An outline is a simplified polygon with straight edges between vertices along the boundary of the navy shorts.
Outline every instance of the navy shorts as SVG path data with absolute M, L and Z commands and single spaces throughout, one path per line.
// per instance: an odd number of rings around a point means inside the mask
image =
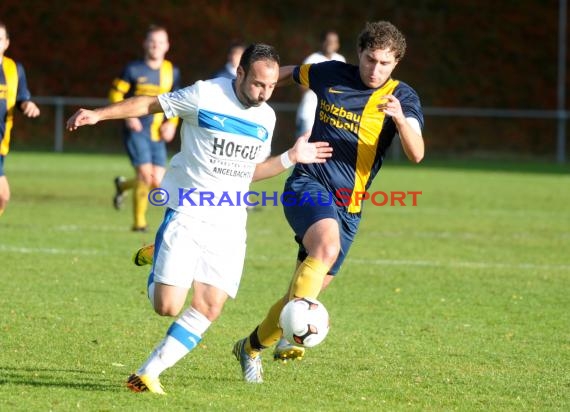
M 334 201 L 332 196 L 326 188 L 311 177 L 294 172 L 286 181 L 282 201 L 286 218 L 295 233 L 295 239 L 299 245 L 298 260 L 302 261 L 309 255 L 302 243 L 303 237 L 310 226 L 320 220 L 327 218 L 335 219 L 339 223 L 341 250 L 338 257 L 328 274 L 334 275 L 338 272 L 352 244 L 360 222 L 361 213 L 348 213 L 345 206 L 338 206 Z
M 0 155 L 0 177 L 5 175 L 3 166 L 4 164 L 4 160 L 5 156 Z
M 148 135 L 144 131 L 140 133 L 128 131 L 126 131 L 124 141 L 125 147 L 130 159 L 132 165 L 135 167 L 148 163 L 158 166 L 165 167 L 167 160 L 167 155 L 166 144 L 163 140 L 157 141 L 152 141 Z

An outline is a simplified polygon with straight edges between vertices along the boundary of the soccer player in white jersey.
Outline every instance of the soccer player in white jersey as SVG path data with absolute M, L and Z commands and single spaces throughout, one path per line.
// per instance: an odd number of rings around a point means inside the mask
M 246 247 L 246 204 L 236 205 L 235 197 L 248 191 L 251 181 L 272 177 L 282 172 L 295 163 L 325 162 L 332 154 L 326 142 L 307 143 L 308 136 L 299 138 L 293 147 L 279 156 L 269 157 L 271 140 L 275 123 L 275 114 L 266 102 L 271 96 L 279 77 L 279 56 L 273 47 L 256 43 L 248 47 L 242 56 L 235 80 L 221 78 L 198 82 L 186 88 L 154 97 L 138 96 L 95 110 L 80 109 L 67 121 L 67 129 L 72 130 L 104 120 L 121 119 L 162 112 L 169 118 L 179 116 L 183 121 L 181 128 L 181 151 L 173 157 L 162 184 L 169 198 L 164 220 L 156 235 L 154 260 L 148 283 L 149 298 L 156 312 L 164 316 L 177 316 L 182 310 L 190 287 L 194 288 L 191 304 L 169 328 L 165 337 L 156 347 L 145 363 L 128 379 L 127 386 L 135 392 L 147 391 L 165 394 L 158 375 L 180 360 L 199 343 L 204 333 L 219 315 L 228 297 L 235 297 L 241 277 Z M 246 356 L 241 363 L 244 375 L 261 376 L 261 362 Z
M 345 58 L 338 51 L 340 47 L 340 43 L 338 33 L 333 30 L 326 30 L 321 36 L 321 50 L 310 54 L 303 62 L 303 64 L 314 64 L 333 60 L 346 62 Z M 303 96 L 297 109 L 296 120 L 297 134 L 300 135 L 311 131 L 314 123 L 316 109 L 318 102 L 317 96 L 313 91 L 308 88 L 304 88 Z

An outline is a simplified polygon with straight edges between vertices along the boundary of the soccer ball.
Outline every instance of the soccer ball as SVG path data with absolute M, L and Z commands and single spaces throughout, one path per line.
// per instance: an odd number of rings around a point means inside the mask
M 306 297 L 304 298 L 296 298 L 288 302 L 282 310 L 280 315 L 279 324 L 283 332 L 283 337 L 294 344 L 306 347 L 312 347 L 317 345 L 323 341 L 327 335 L 329 330 L 329 316 L 327 311 L 323 304 L 315 299 Z

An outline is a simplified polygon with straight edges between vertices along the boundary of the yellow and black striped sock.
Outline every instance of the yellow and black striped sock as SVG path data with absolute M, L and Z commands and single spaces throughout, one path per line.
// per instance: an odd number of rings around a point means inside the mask
M 322 287 L 323 281 L 330 268 L 318 259 L 308 256 L 297 268 L 291 284 L 287 301 L 297 297 L 304 297 L 317 298 Z M 265 348 L 273 345 L 280 339 L 282 332 L 279 326 L 279 317 L 282 310 L 286 303 L 286 299 L 280 298 L 269 310 L 265 318 L 246 340 L 245 349 L 250 357 L 255 357 Z
M 272 305 L 263 321 L 260 324 L 250 335 L 245 344 L 245 350 L 250 357 L 255 357 L 265 348 L 271 346 L 277 342 L 281 336 L 282 333 L 279 327 L 279 317 L 282 310 L 286 303 L 284 299 L 280 298 L 277 302 Z

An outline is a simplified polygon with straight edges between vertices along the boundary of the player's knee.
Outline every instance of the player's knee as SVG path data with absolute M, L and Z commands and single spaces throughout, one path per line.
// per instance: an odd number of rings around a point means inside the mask
M 138 180 L 144 184 L 146 186 L 151 187 L 152 183 L 153 185 L 153 180 L 151 176 L 145 175 L 139 175 L 138 178 Z
M 145 185 L 150 186 L 153 184 L 153 178 L 152 174 L 150 170 L 140 168 L 137 172 L 137 180 L 144 183 Z
M 0 193 L 0 209 L 5 209 L 10 199 L 10 194 L 8 193 Z
M 197 300 L 195 295 L 192 301 L 192 306 L 199 312 L 203 315 L 210 321 L 212 322 L 217 319 L 220 315 L 224 306 L 222 302 L 208 302 L 204 300 L 198 299 Z
M 151 180 L 150 187 L 152 188 L 156 188 L 160 187 L 161 181 L 153 177 Z
M 205 305 L 202 307 L 200 311 L 208 320 L 213 321 L 217 319 L 220 315 L 222 311 L 223 307 L 223 305 L 213 304 L 215 305 Z
M 321 245 L 316 251 L 317 258 L 327 265 L 332 266 L 336 260 L 340 252 L 340 244 L 335 242 L 331 242 L 329 243 L 325 243 Z
M 155 311 L 158 315 L 168 317 L 174 317 L 178 315 L 181 311 L 183 307 L 183 305 L 178 305 L 170 303 L 158 302 L 157 304 L 155 301 L 154 308 Z
M 209 309 L 206 315 L 207 318 L 211 321 L 213 321 L 219 317 L 222 311 L 222 307 L 220 307 L 216 306 Z

